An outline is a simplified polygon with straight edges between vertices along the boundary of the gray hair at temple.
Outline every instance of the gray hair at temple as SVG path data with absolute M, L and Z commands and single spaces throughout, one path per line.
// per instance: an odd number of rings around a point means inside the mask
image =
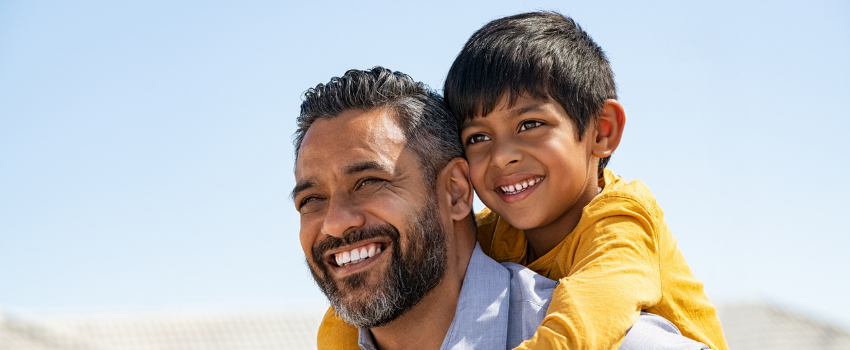
M 303 96 L 300 115 L 297 119 L 297 130 L 294 135 L 295 159 L 297 160 L 305 134 L 316 120 L 333 118 L 348 110 L 356 109 L 371 110 L 378 108 L 386 108 L 393 114 L 406 137 L 408 147 L 416 156 L 422 169 L 423 180 L 431 188 L 436 187 L 436 174 L 454 158 L 464 156 L 463 149 L 456 120 L 444 102 L 442 97 L 423 83 L 414 81 L 411 77 L 403 73 L 377 66 L 368 70 L 350 70 L 340 77 L 334 77 L 327 83 L 308 89 Z

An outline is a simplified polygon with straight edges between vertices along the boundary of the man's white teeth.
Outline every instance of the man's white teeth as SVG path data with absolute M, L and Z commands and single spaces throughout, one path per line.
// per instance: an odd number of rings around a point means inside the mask
M 500 187 L 503 193 L 511 195 L 519 193 L 539 183 L 544 177 L 538 177 L 533 179 L 528 180 L 524 180 L 521 182 L 512 185 L 504 186 Z
M 350 252 L 351 260 L 354 261 L 359 260 L 360 258 L 360 253 L 358 249 L 354 249 Z
M 335 254 L 335 260 L 338 266 L 345 266 L 351 264 L 356 264 L 374 256 L 382 251 L 379 244 L 368 244 L 368 245 L 353 249 L 351 251 L 347 251 Z

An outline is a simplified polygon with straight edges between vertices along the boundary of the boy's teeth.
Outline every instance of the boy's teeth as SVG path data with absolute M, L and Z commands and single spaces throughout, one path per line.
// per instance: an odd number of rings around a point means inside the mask
M 517 183 L 513 185 L 503 186 L 500 187 L 503 193 L 511 195 L 518 193 L 528 188 L 533 186 L 541 181 L 543 177 L 538 177 L 535 179 L 525 180 L 521 182 Z

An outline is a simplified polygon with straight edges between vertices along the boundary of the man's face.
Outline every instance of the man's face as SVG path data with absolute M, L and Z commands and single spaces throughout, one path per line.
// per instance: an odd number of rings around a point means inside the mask
M 406 148 L 406 137 L 393 118 L 380 108 L 372 111 L 349 110 L 334 118 L 317 120 L 305 134 L 296 164 L 296 187 L 293 192 L 295 205 L 301 216 L 300 239 L 311 273 L 336 310 L 348 322 L 363 329 L 386 324 L 417 304 L 441 280 L 446 268 L 446 242 L 445 231 L 437 215 L 436 195 L 423 182 L 419 163 L 414 155 Z

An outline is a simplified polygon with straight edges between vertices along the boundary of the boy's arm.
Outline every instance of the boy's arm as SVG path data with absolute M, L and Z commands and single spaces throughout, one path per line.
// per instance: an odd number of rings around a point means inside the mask
M 616 349 L 622 341 L 626 331 L 635 323 L 641 311 L 660 301 L 661 293 L 658 252 L 650 215 L 642 206 L 627 204 L 583 229 L 574 233 L 578 235 L 556 255 L 555 262 L 566 275 L 555 290 L 545 318 L 534 336 L 515 349 Z
M 336 316 L 333 307 L 329 307 L 319 327 L 317 339 L 317 349 L 322 350 L 334 350 L 338 349 L 345 350 L 360 350 L 358 343 L 358 332 L 357 328 L 344 322 L 343 320 Z

